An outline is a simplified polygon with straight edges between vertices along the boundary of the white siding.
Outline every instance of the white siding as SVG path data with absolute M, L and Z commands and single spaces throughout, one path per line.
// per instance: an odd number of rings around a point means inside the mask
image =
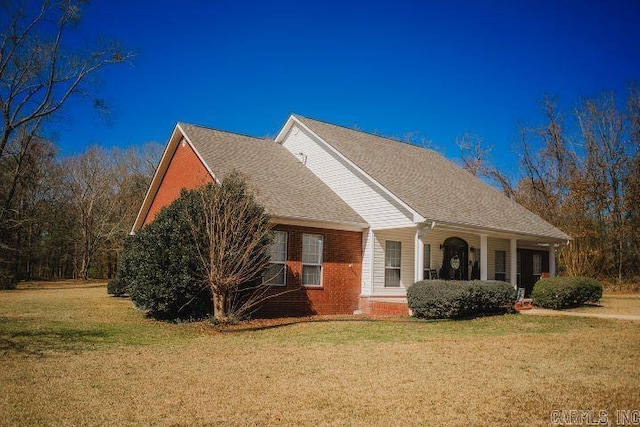
M 373 229 L 384 228 L 406 227 L 413 226 L 413 214 L 390 196 L 383 191 L 363 174 L 346 162 L 323 143 L 317 140 L 294 124 L 282 142 L 283 146 L 296 156 L 302 161 L 306 162 L 306 166 L 359 214 Z

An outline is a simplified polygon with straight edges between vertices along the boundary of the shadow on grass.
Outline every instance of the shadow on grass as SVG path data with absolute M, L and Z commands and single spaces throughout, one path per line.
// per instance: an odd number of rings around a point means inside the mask
M 77 351 L 85 349 L 90 345 L 95 344 L 102 341 L 109 336 L 105 331 L 92 331 L 72 329 L 59 329 L 54 331 L 23 331 L 4 333 L 0 333 L 0 354 L 7 354 L 11 353 L 28 355 L 32 356 L 43 357 L 50 352 L 62 352 Z

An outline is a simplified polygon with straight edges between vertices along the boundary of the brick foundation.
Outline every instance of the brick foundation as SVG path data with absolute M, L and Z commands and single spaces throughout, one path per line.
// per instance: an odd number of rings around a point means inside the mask
M 398 298 L 383 298 L 361 297 L 359 300 L 359 309 L 363 314 L 385 316 L 409 315 L 409 311 L 406 299 L 403 301 L 398 301 Z

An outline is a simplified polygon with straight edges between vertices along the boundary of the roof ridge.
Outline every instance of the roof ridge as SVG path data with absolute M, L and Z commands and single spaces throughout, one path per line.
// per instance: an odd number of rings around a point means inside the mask
M 200 128 L 219 132 L 234 135 L 241 136 L 249 138 L 256 139 L 263 141 L 274 141 L 274 139 L 263 137 L 259 137 L 251 135 L 245 133 L 230 131 L 203 125 L 191 123 L 180 121 L 178 121 L 177 125 L 186 125 Z
M 412 142 L 403 141 L 394 137 L 377 134 L 373 133 L 373 132 L 357 129 L 352 128 L 348 126 L 334 123 L 305 116 L 297 114 L 291 114 L 295 117 L 311 120 L 324 124 L 334 126 L 348 130 L 372 136 L 393 142 L 403 144 L 420 149 L 433 152 L 438 154 L 438 152 L 432 148 L 424 147 L 411 143 Z

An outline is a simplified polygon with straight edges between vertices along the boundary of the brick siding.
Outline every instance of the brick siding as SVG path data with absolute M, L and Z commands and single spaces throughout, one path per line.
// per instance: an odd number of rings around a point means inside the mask
M 287 292 L 264 302 L 263 307 L 256 313 L 261 316 L 290 316 L 316 314 L 352 314 L 358 307 L 361 284 L 362 237 L 361 232 L 345 231 L 285 225 L 277 225 L 274 229 L 287 232 L 287 272 L 286 287 L 274 286 L 272 292 L 279 293 L 285 291 Z M 322 288 L 303 287 L 301 283 L 302 267 L 302 244 L 303 234 L 318 234 L 323 236 L 323 247 Z
M 177 199 L 182 189 L 193 189 L 213 181 L 211 176 L 194 151 L 189 144 L 180 142 L 172 158 L 145 219 L 144 224 L 151 223 L 161 208 L 170 204 Z

